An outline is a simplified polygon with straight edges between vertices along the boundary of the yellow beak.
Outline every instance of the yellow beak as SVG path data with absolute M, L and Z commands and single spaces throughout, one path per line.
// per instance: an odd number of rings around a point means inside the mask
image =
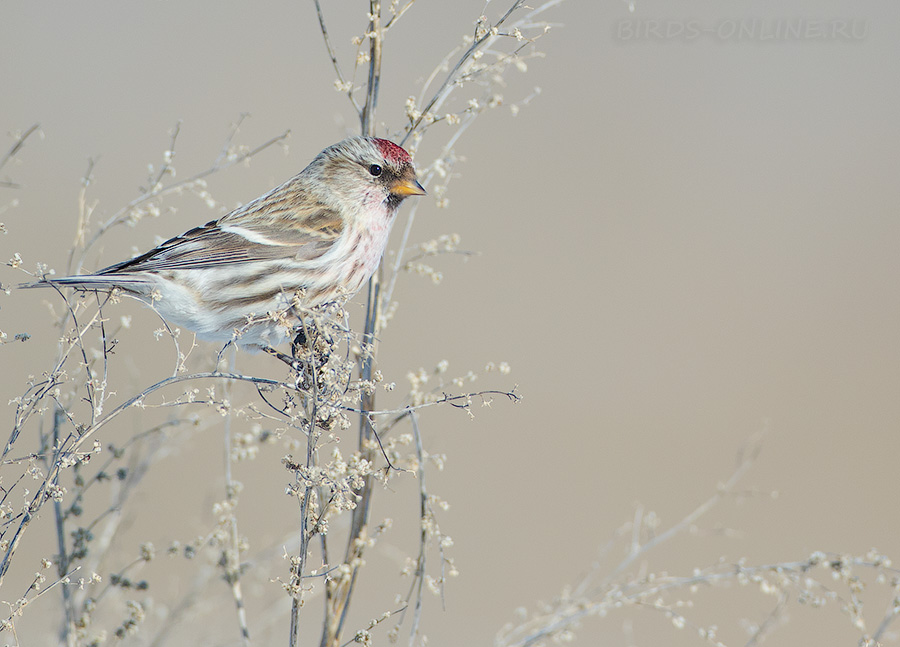
M 425 195 L 426 193 L 424 189 L 418 181 L 414 178 L 410 179 L 401 179 L 391 187 L 391 192 L 392 194 L 404 197 L 418 195 Z

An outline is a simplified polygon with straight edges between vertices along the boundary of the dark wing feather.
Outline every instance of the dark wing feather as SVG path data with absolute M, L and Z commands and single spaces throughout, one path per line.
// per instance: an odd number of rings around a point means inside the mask
M 96 274 L 105 274 L 212 268 L 238 263 L 281 259 L 310 260 L 317 258 L 329 250 L 341 233 L 341 221 L 335 213 L 321 204 L 299 223 L 296 213 L 276 218 L 233 218 L 234 213 L 168 240 L 152 250 L 135 258 L 105 268 Z M 249 237 L 233 231 L 226 231 L 229 226 L 247 232 Z M 269 242 L 253 241 L 254 236 Z

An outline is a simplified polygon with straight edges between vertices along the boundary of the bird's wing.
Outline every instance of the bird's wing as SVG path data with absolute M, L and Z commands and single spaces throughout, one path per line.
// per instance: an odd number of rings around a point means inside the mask
M 135 272 L 214 268 L 237 263 L 280 259 L 313 260 L 324 254 L 334 245 L 342 230 L 342 222 L 337 213 L 319 203 L 304 214 L 295 209 L 289 212 L 261 214 L 257 211 L 255 219 L 245 208 L 173 238 L 144 254 L 101 270 L 98 274 L 130 273 Z

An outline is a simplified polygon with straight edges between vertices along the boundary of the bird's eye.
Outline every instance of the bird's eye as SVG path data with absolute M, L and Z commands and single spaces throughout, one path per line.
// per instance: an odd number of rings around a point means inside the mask
M 372 176 L 377 177 L 382 174 L 382 167 L 376 164 L 372 164 L 369 168 L 369 171 Z

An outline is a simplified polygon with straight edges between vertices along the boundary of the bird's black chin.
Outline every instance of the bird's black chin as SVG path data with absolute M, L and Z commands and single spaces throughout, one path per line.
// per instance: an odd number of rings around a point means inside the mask
M 389 210 L 396 210 L 401 204 L 405 197 L 391 193 L 389 193 L 387 198 L 385 202 Z

